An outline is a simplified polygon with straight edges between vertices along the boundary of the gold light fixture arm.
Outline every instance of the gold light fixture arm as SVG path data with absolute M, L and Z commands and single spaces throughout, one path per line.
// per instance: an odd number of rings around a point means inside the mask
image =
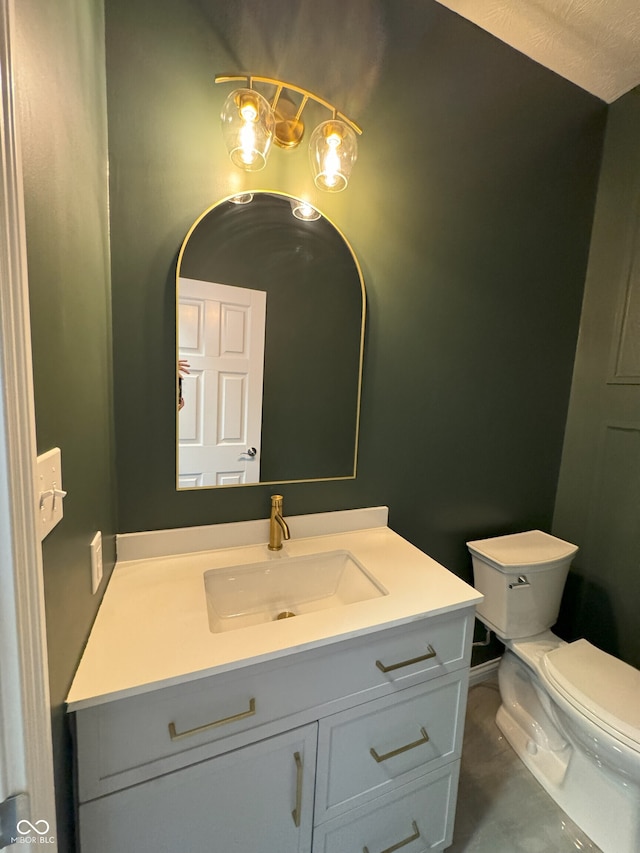
M 307 102 L 308 102 L 309 96 L 305 94 L 303 97 L 301 102 L 297 113 L 295 118 L 298 120 L 300 119 L 302 112 Z
M 276 91 L 271 104 L 271 108 L 275 111 L 279 99 L 284 87 L 281 83 L 277 87 Z M 225 82 L 220 80 L 216 79 L 215 83 L 220 82 Z
M 363 130 L 353 121 L 327 101 L 314 93 L 293 84 L 265 76 L 249 74 L 240 74 L 234 75 L 220 74 L 215 76 L 215 83 L 221 83 L 241 81 L 246 81 L 247 87 L 252 88 L 254 82 L 272 85 L 276 87 L 276 92 L 272 105 L 274 111 L 283 90 L 294 92 L 303 97 L 296 117 L 298 121 L 306 104 L 310 99 L 332 112 L 334 118 L 340 118 L 360 136 Z

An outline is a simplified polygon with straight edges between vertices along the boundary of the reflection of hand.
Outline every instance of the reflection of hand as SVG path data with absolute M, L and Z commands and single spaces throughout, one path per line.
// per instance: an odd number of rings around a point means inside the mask
M 178 412 L 184 407 L 185 403 L 182 393 L 182 379 L 183 375 L 188 375 L 190 372 L 188 368 L 191 367 L 187 359 L 178 359 L 178 383 L 179 387 L 178 404 Z

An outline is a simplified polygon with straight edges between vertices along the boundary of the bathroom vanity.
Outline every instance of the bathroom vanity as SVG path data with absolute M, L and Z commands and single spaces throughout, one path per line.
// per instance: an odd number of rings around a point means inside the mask
M 442 850 L 451 843 L 460 758 L 475 606 L 480 594 L 387 528 L 385 508 L 289 518 L 292 537 L 280 554 L 267 554 L 264 521 L 216 526 L 196 532 L 174 531 L 120 537 L 118 561 L 68 699 L 75 732 L 80 845 L 83 853 L 115 853 L 121 851 L 236 851 L 244 853 L 385 853 L 405 847 L 412 853 Z M 337 554 L 348 557 L 364 577 L 343 587 L 337 575 L 325 599 L 309 611 L 305 593 L 320 599 L 317 582 L 325 558 Z M 238 583 L 255 592 L 267 577 L 267 585 L 241 615 L 236 604 L 221 617 L 206 579 L 216 578 L 215 599 L 237 596 Z M 293 597 L 285 600 L 277 577 L 284 577 Z M 278 620 L 283 608 L 300 615 Z M 296 572 L 304 579 L 296 589 Z

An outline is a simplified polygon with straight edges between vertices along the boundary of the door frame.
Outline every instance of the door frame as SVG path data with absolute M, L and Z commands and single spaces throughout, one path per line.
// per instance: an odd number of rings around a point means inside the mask
M 23 815 L 41 828 L 48 823 L 49 851 L 57 852 L 51 721 L 41 544 L 38 536 L 36 518 L 36 460 L 37 454 L 28 289 L 26 243 L 21 157 L 15 103 L 12 46 L 16 18 L 14 0 L 0 0 L 0 411 L 0 800 L 25 791 L 29 796 L 29 810 Z

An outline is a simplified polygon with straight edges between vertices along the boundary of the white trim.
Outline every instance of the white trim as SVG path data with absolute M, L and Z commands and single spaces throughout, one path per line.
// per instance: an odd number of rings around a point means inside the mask
M 41 548 L 36 527 L 36 441 L 31 352 L 22 171 L 13 89 L 12 35 L 15 18 L 14 0 L 0 0 L 0 78 L 2 82 L 0 128 L 0 569 L 0 625 L 0 668 L 2 688 L 0 699 L 0 754 L 6 766 L 2 778 L 3 794 L 25 790 L 29 794 L 31 821 L 47 820 L 51 836 L 55 837 L 55 805 Z M 58 843 L 52 842 L 47 849 L 55 853 Z
M 469 687 L 471 687 L 481 683 L 494 677 L 497 672 L 501 658 L 497 658 L 472 667 L 471 666 L 470 672 Z

